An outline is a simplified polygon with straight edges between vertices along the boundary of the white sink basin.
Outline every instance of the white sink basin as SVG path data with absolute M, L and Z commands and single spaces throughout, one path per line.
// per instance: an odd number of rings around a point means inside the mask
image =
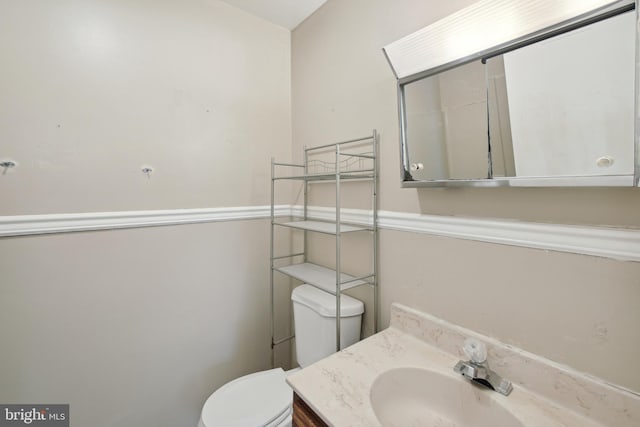
M 370 400 L 377 419 L 384 427 L 399 426 L 468 427 L 502 426 L 507 427 L 523 427 L 522 423 L 501 404 L 499 400 L 510 399 L 488 389 L 481 388 L 460 377 L 449 376 L 433 371 L 417 368 L 404 367 L 385 371 L 376 378 L 371 388 Z

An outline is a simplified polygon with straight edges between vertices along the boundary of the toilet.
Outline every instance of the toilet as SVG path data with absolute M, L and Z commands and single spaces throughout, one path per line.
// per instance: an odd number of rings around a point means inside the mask
M 304 284 L 294 289 L 291 296 L 293 302 L 296 343 L 296 356 L 300 367 L 288 371 L 278 368 L 254 373 L 235 379 L 219 388 L 208 398 L 203 407 L 198 427 L 291 427 L 293 390 L 285 382 L 287 376 L 335 352 L 336 345 L 335 330 L 336 300 L 335 296 L 310 285 Z M 341 318 L 340 327 L 341 349 L 357 342 L 360 337 L 361 321 L 364 308 L 363 302 L 343 294 L 340 303 Z

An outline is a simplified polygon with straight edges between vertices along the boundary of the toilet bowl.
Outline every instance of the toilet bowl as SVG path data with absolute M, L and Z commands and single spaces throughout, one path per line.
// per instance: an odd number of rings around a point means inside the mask
M 280 367 L 243 376 L 225 384 L 210 395 L 203 407 L 198 427 L 291 427 L 293 392 L 286 382 L 286 377 L 301 368 L 284 371 Z M 335 352 L 335 325 L 336 303 L 335 296 L 306 284 L 294 289 L 291 298 L 293 302 L 296 339 L 296 354 L 299 365 L 304 367 Z M 342 294 L 341 299 L 341 346 L 344 348 L 358 341 L 360 336 L 361 319 L 364 308 L 363 302 Z
M 276 368 L 247 375 L 236 379 L 224 385 L 213 393 L 207 400 L 203 408 L 198 427 L 210 427 L 214 426 L 227 427 L 249 427 L 253 426 L 286 427 L 291 426 L 291 398 L 292 391 L 285 381 L 287 375 L 300 369 L 298 368 L 286 372 L 280 368 Z

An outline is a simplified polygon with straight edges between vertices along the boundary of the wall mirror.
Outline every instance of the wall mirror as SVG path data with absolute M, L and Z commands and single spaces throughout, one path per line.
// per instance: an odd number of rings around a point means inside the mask
M 483 0 L 386 47 L 384 51 L 398 79 L 402 186 L 637 186 L 639 174 L 638 121 L 636 111 L 638 92 L 635 82 L 638 74 L 637 60 L 638 18 L 634 1 L 519 1 Z

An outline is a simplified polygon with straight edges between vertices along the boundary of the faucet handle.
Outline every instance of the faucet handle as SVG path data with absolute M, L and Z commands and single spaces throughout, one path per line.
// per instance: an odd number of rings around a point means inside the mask
M 472 338 L 466 338 L 463 345 L 463 350 L 467 357 L 474 363 L 478 364 L 482 364 L 486 361 L 487 357 L 487 352 L 486 347 L 484 343 L 476 339 Z

